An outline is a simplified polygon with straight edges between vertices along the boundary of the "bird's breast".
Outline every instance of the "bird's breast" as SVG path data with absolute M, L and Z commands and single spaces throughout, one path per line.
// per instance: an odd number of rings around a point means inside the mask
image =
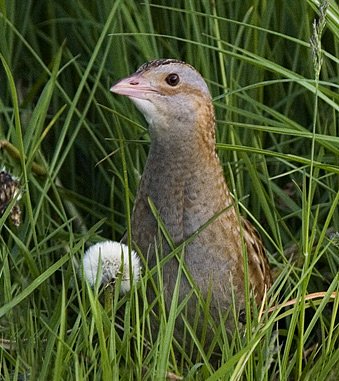
M 212 165 L 203 163 L 197 165 L 187 162 L 183 162 L 178 159 L 164 161 L 164 157 L 152 157 L 146 164 L 140 185 L 132 220 L 134 233 L 139 236 L 138 241 L 144 241 L 145 234 L 141 231 L 151 232 L 156 236 L 159 224 L 149 204 L 149 199 L 153 203 L 161 221 L 175 244 L 179 244 L 188 238 L 211 219 L 216 214 L 227 207 L 225 183 L 220 165 L 218 161 Z

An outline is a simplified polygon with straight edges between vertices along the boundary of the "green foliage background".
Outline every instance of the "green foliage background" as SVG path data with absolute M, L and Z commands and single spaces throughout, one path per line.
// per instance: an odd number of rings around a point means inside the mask
M 163 379 L 165 370 L 185 375 L 186 379 L 222 380 L 333 379 L 338 372 L 338 299 L 329 298 L 338 287 L 338 172 L 338 152 L 339 9 L 335 0 L 329 1 L 325 19 L 321 19 L 321 8 L 318 0 L 250 1 L 156 1 L 134 2 L 126 0 L 96 1 L 4 1 L 0 2 L 0 114 L 1 164 L 21 180 L 23 220 L 18 229 L 7 219 L 10 209 L 0 218 L 0 372 L 2 379 L 78 380 L 86 379 Z M 184 352 L 176 361 L 170 327 L 176 317 L 163 316 L 162 328 L 145 351 L 143 344 L 149 321 L 149 310 L 138 303 L 137 289 L 122 299 L 115 296 L 113 310 L 105 311 L 96 295 L 77 276 L 77 266 L 86 245 L 104 239 L 119 240 L 129 225 L 129 217 L 147 153 L 149 141 L 145 121 L 128 100 L 111 94 L 108 89 L 117 80 L 131 73 L 145 61 L 160 57 L 171 57 L 187 61 L 196 67 L 206 79 L 214 98 L 218 123 L 217 132 L 218 149 L 231 190 L 240 203 L 241 212 L 254 222 L 265 242 L 277 280 L 270 294 L 270 306 L 295 298 L 302 301 L 288 310 L 278 309 L 243 334 L 237 330 L 231 340 L 221 332 L 215 335 L 223 356 L 217 366 L 209 364 L 209 354 L 200 349 L 200 362 L 193 363 Z M 304 302 L 306 293 L 325 291 L 319 302 Z M 318 35 L 310 47 L 316 18 Z M 116 311 L 125 304 L 123 318 Z M 146 282 L 138 291 L 143 297 Z M 284 317 L 284 325 L 276 326 Z

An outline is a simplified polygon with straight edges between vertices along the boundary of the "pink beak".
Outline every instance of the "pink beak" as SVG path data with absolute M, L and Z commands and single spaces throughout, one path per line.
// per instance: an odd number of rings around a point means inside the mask
M 147 94 L 153 93 L 157 92 L 145 78 L 143 78 L 141 74 L 134 74 L 130 76 L 121 80 L 111 87 L 110 91 L 117 94 L 124 95 L 129 97 L 143 99 L 147 99 Z

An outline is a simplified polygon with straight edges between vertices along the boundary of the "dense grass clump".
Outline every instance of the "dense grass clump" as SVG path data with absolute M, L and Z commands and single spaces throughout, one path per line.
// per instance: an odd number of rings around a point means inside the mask
M 339 118 L 339 8 L 335 0 L 281 1 L 157 1 L 133 2 L 125 0 L 87 2 L 82 0 L 33 2 L 35 1 L 0 1 L 0 140 L 0 171 L 5 170 L 20 181 L 20 190 L 6 208 L 0 208 L 0 380 L 162 380 L 167 372 L 192 380 L 336 380 L 339 372 L 338 284 L 339 212 Z M 161 57 L 183 59 L 195 66 L 206 79 L 214 97 L 218 123 L 217 132 L 218 149 L 229 184 L 242 214 L 251 219 L 263 238 L 276 279 L 263 309 L 230 337 L 221 324 L 215 328 L 215 347 L 220 353 L 217 359 L 200 345 L 193 327 L 187 326 L 187 340 L 194 340 L 191 349 L 181 350 L 173 336 L 173 326 L 178 312 L 184 309 L 174 296 L 171 311 L 162 309 L 161 279 L 157 285 L 161 314 L 158 334 L 150 337 L 151 306 L 146 303 L 145 293 L 151 282 L 145 261 L 143 280 L 122 298 L 115 288 L 111 307 L 103 302 L 100 287 L 92 289 L 78 274 L 82 256 L 87 246 L 103 239 L 119 240 L 129 228 L 131 210 L 149 146 L 145 121 L 128 100 L 110 95 L 109 88 L 113 82 L 131 73 L 145 61 Z M 23 212 L 17 227 L 10 214 L 14 205 Z M 202 314 L 208 310 L 208 303 L 202 306 Z

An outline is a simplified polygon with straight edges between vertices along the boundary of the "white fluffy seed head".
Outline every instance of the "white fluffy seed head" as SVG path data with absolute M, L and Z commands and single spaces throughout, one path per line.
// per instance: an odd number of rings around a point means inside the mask
M 128 246 L 115 241 L 104 241 L 93 245 L 87 249 L 84 255 L 83 262 L 83 272 L 84 276 L 92 287 L 96 284 L 97 277 L 99 277 L 99 284 L 104 286 L 110 283 L 114 283 L 117 278 L 121 275 L 121 281 L 120 294 L 127 293 L 131 288 L 130 274 L 129 251 Z M 139 280 L 141 273 L 141 269 L 140 260 L 136 252 L 132 250 L 131 253 L 131 262 L 133 282 L 137 282 Z

